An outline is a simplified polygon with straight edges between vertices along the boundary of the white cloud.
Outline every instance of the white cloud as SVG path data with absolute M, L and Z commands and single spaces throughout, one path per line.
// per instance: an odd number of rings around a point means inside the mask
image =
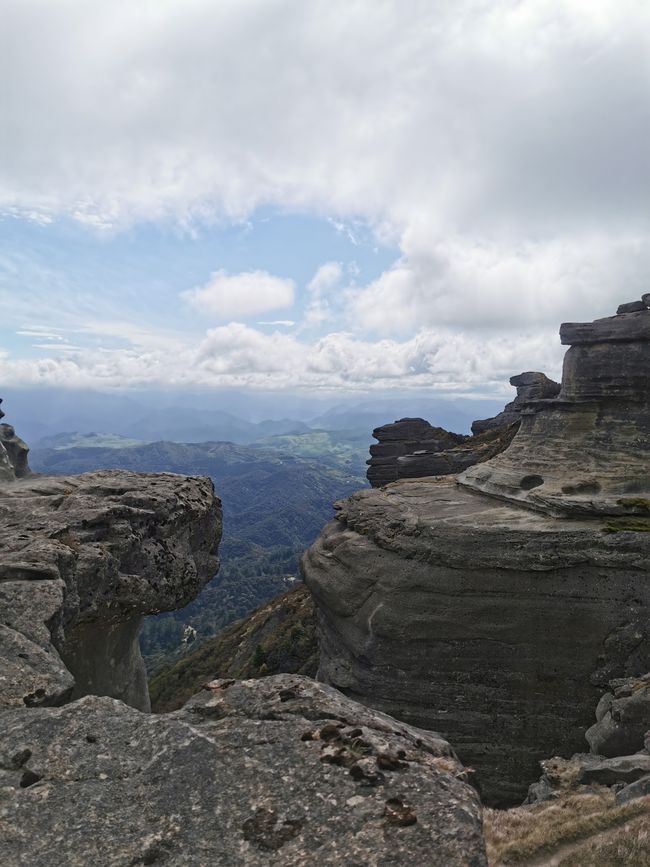
M 370 225 L 378 239 L 400 246 L 400 260 L 367 287 L 350 287 L 335 263 L 325 263 L 309 285 L 301 334 L 326 325 L 332 333 L 311 342 L 227 324 L 206 336 L 200 358 L 174 337 L 127 336 L 140 350 L 82 357 L 41 361 L 41 367 L 10 367 L 16 376 L 145 380 L 239 381 L 349 387 L 384 382 L 450 387 L 482 381 L 490 388 L 498 375 L 558 363 L 554 334 L 561 319 L 590 319 L 613 312 L 617 303 L 638 297 L 649 272 L 650 106 L 650 5 L 636 0 L 409 0 L 359 0 L 353 3 L 283 0 L 162 0 L 158 3 L 10 0 L 4 3 L 0 50 L 2 136 L 0 140 L 0 210 L 45 222 L 61 215 L 115 230 L 141 220 L 170 220 L 187 227 L 203 220 L 242 220 L 264 204 L 319 213 L 355 242 Z M 292 282 L 261 272 L 216 275 L 185 295 L 190 304 L 224 321 L 289 307 L 295 297 Z M 66 309 L 65 295 L 47 283 L 51 307 Z
M 332 318 L 338 305 L 334 294 L 340 289 L 340 283 L 342 275 L 342 268 L 338 262 L 330 261 L 320 266 L 306 287 L 308 300 L 303 319 L 303 328 L 310 328 L 318 327 Z
M 497 334 L 462 335 L 446 329 L 423 329 L 407 340 L 365 340 L 348 333 L 331 333 L 314 342 L 281 332 L 264 333 L 239 322 L 210 329 L 197 347 L 191 342 L 177 343 L 172 350 L 153 341 L 147 349 L 87 349 L 38 360 L 19 360 L 0 356 L 0 378 L 15 385 L 45 384 L 78 387 L 120 388 L 125 384 L 157 386 L 231 386 L 273 389 L 298 388 L 353 391 L 391 388 L 422 389 L 450 394 L 505 393 L 507 378 L 520 370 L 534 368 L 540 360 L 547 373 L 558 376 L 562 351 L 558 339 L 548 332 L 507 338 Z
M 230 274 L 220 269 L 212 274 L 207 284 L 181 294 L 193 307 L 224 320 L 232 317 L 253 315 L 280 308 L 287 308 L 293 304 L 295 285 L 293 280 L 280 278 L 260 270 Z
M 613 314 L 620 300 L 638 298 L 643 292 L 650 266 L 650 245 L 643 237 L 575 236 L 506 244 L 458 236 L 435 243 L 411 230 L 404 238 L 404 257 L 379 278 L 350 296 L 350 320 L 381 334 L 407 334 L 422 326 L 442 326 L 475 330 L 488 328 L 508 333 L 525 328 L 544 327 L 557 329 L 562 320 L 582 321 Z

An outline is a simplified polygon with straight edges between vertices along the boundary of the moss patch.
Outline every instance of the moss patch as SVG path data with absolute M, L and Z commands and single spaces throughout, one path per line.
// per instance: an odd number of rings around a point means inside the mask
M 650 514 L 650 499 L 641 497 L 627 497 L 617 500 L 617 504 L 627 509 L 631 509 L 639 511 L 643 514 Z
M 614 518 L 608 521 L 603 528 L 603 532 L 607 533 L 628 532 L 650 532 L 650 518 L 638 517 L 624 517 L 620 518 Z

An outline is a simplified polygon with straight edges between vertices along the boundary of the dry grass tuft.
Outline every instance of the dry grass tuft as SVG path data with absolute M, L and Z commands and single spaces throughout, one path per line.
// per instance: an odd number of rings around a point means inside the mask
M 484 829 L 489 862 L 491 866 L 542 863 L 545 856 L 549 857 L 563 848 L 584 840 L 586 847 L 591 842 L 595 848 L 587 860 L 577 861 L 553 860 L 553 864 L 608 867 L 610 862 L 602 859 L 600 854 L 606 845 L 621 848 L 625 839 L 633 849 L 646 845 L 650 818 L 650 798 L 640 799 L 621 806 L 616 806 L 613 793 L 604 788 L 602 792 L 589 794 L 570 794 L 550 802 L 502 811 L 486 809 L 484 815 Z M 645 833 L 637 835 L 636 842 L 621 830 L 622 825 L 641 816 Z M 637 865 L 636 861 L 614 861 L 610 864 Z M 639 860 L 637 864 L 650 867 L 650 861 Z M 597 841 L 591 839 L 596 835 L 601 835 Z M 611 830 L 616 834 L 602 834 Z M 586 851 L 585 847 L 580 846 L 580 851 Z

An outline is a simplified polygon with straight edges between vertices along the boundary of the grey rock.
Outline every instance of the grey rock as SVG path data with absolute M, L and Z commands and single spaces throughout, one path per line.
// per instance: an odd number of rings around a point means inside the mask
M 650 293 L 646 293 L 644 294 L 643 294 L 641 299 L 643 303 L 646 308 L 650 308 Z
M 29 448 L 21 439 L 16 436 L 14 428 L 7 424 L 0 424 L 0 482 L 9 481 L 29 475 L 30 471 L 27 460 Z M 0 409 L 0 420 L 6 414 Z M 0 397 L 0 405 L 4 401 Z
M 167 474 L 148 475 L 122 471 L 104 471 L 72 477 L 31 477 L 0 483 L 0 602 L 3 611 L 0 632 L 0 705 L 32 706 L 57 704 L 88 693 L 110 695 L 147 710 L 149 703 L 145 672 L 137 640 L 142 615 L 177 608 L 189 602 L 218 569 L 216 554 L 221 528 L 221 512 L 210 480 Z
M 396 480 L 400 475 L 399 459 L 403 456 L 412 455 L 417 452 L 439 452 L 453 448 L 468 439 L 466 436 L 455 434 L 438 427 L 434 427 L 422 418 L 405 418 L 377 428 L 373 432 L 373 436 L 379 443 L 371 445 L 369 465 L 367 476 L 372 487 L 378 487 Z
M 616 803 L 620 805 L 636 799 L 650 795 L 650 773 L 633 782 L 616 792 Z
M 531 401 L 554 398 L 559 394 L 561 388 L 560 384 L 550 379 L 543 373 L 530 371 L 511 377 L 509 383 L 517 389 L 516 399 L 505 406 L 503 411 L 493 418 L 474 421 L 472 425 L 472 433 L 476 435 L 500 427 L 517 423 L 521 420 L 521 412 Z
M 613 692 L 606 693 L 601 699 L 596 709 L 596 723 L 587 730 L 586 737 L 592 752 L 603 756 L 610 757 L 632 754 L 641 750 L 644 746 L 644 736 L 650 728 L 650 674 L 639 678 L 629 678 L 612 681 Z
M 646 310 L 628 314 L 612 316 L 586 323 L 563 323 L 560 327 L 560 339 L 562 344 L 570 346 L 612 343 L 647 342 L 650 338 L 650 318 Z
M 646 304 L 641 300 L 621 304 L 617 309 L 617 315 L 628 313 L 632 313 L 642 311 L 646 309 Z
M 562 342 L 573 344 L 565 355 L 561 391 L 558 398 L 529 403 L 522 411 L 520 428 L 509 448 L 487 462 L 471 467 L 459 477 L 459 482 L 477 491 L 559 517 L 577 515 L 607 515 L 624 519 L 650 517 L 650 466 L 647 457 L 650 446 L 650 310 L 641 311 L 583 324 L 566 324 L 561 327 Z M 631 524 L 612 524 L 611 530 L 642 529 L 645 524 L 637 520 Z
M 650 773 L 650 755 L 642 752 L 634 755 L 599 759 L 585 759 L 578 778 L 578 783 L 597 784 L 607 786 L 612 786 L 618 783 L 631 783 Z
M 612 678 L 650 671 L 650 648 L 647 617 L 650 589 L 646 578 L 650 562 L 650 533 L 603 533 L 603 521 L 589 519 L 562 521 L 477 494 L 447 478 L 403 480 L 383 488 L 360 491 L 339 504 L 337 519 L 327 525 L 303 559 L 303 571 L 320 613 L 320 678 L 350 695 L 410 723 L 439 731 L 453 743 L 463 761 L 475 768 L 482 792 L 490 803 L 510 804 L 522 801 L 528 784 L 536 778 L 538 761 L 550 755 L 581 750 L 600 692 Z
M 435 867 L 485 867 L 479 796 L 464 780 L 464 771 L 442 739 L 356 705 L 331 689 L 299 676 L 280 675 L 255 681 L 214 681 L 177 713 L 159 716 L 143 714 L 109 697 L 86 697 L 61 708 L 7 710 L 0 714 L 0 777 L 3 801 L 0 835 L 4 866 L 75 867 L 162 863 L 172 865 L 349 865 L 353 867 L 425 864 Z

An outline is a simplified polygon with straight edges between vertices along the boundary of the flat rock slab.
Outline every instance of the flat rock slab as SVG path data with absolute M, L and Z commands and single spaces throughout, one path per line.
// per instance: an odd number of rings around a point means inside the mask
M 425 864 L 434 867 L 485 867 L 479 799 L 444 740 L 357 705 L 331 689 L 300 676 L 280 675 L 253 681 L 214 681 L 178 713 L 159 716 L 145 715 L 111 698 L 87 697 L 61 708 L 4 711 L 0 716 L 0 847 L 5 867 L 75 867 L 149 864 L 182 865 L 338 865 L 352 867 Z

